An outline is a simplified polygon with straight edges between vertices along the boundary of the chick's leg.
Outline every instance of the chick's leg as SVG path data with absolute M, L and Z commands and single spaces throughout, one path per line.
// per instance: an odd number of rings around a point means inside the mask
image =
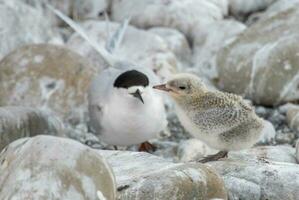
M 155 146 L 152 144 L 148 142 L 143 142 L 145 143 L 141 143 L 141 145 L 139 147 L 138 151 L 143 152 L 154 152 L 156 150 L 156 146 Z
M 204 163 L 212 161 L 216 161 L 222 158 L 227 157 L 228 153 L 227 151 L 220 151 L 216 154 L 207 156 L 200 160 L 199 161 L 199 162 Z

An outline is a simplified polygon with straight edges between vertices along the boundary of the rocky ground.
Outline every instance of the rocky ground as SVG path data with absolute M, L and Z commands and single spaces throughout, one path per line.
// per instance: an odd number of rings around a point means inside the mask
M 0 152 L 0 199 L 20 199 L 112 200 L 116 199 L 125 200 L 161 200 L 168 199 L 185 200 L 198 199 L 299 200 L 299 104 L 299 0 L 132 0 L 128 1 L 120 0 L 0 0 Z M 179 123 L 170 100 L 166 98 L 166 104 L 168 115 L 168 129 L 161 133 L 159 138 L 151 141 L 158 149 L 152 154 L 136 152 L 137 146 L 123 147 L 118 151 L 104 144 L 92 134 L 88 132 L 87 93 L 90 81 L 94 75 L 104 69 L 104 62 L 94 49 L 46 8 L 48 2 L 76 21 L 103 46 L 109 36 L 127 16 L 131 15 L 131 21 L 120 48 L 115 51 L 116 56 L 130 60 L 153 69 L 163 81 L 175 72 L 189 72 L 197 74 L 213 89 L 217 89 L 241 95 L 254 105 L 257 114 L 266 120 L 262 138 L 253 148 L 238 152 L 230 152 L 227 159 L 205 164 L 194 162 L 206 155 L 217 152 L 200 141 L 191 137 Z M 104 21 L 106 12 L 109 16 L 110 22 Z

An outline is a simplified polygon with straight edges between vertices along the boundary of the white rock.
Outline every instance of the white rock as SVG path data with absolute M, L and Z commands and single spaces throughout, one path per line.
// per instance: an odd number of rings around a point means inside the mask
M 135 199 L 150 200 L 157 199 L 162 200 L 167 199 L 176 200 L 199 199 L 205 199 L 218 198 L 227 199 L 226 192 L 221 179 L 209 168 L 199 163 L 188 164 L 178 163 L 173 163 L 147 153 L 120 151 L 98 151 L 102 156 L 106 157 L 109 163 L 110 163 L 115 174 L 118 191 L 118 200 L 129 199 Z
M 114 53 L 114 55 L 121 59 L 131 61 L 143 66 L 151 68 L 163 79 L 168 78 L 172 73 L 176 71 L 177 62 L 175 57 L 173 53 L 169 50 L 166 43 L 162 38 L 155 34 L 136 28 L 130 25 L 126 31 L 122 44 Z M 70 48 L 82 55 L 82 56 L 87 57 L 98 70 L 101 70 L 106 67 L 103 60 L 100 56 L 91 46 L 76 33 L 69 39 L 67 44 L 69 48 Z M 94 38 L 98 41 L 99 45 L 104 46 L 107 40 L 107 26 L 106 22 L 96 21 L 88 21 L 82 24 L 83 27 L 90 36 Z M 118 28 L 119 24 L 115 23 L 109 23 L 109 29 L 112 34 L 117 28 Z
M 229 2 L 229 8 L 232 14 L 237 15 L 247 14 L 261 10 L 266 8 L 276 1 L 277 0 L 228 0 Z
M 262 17 L 270 17 L 280 12 L 282 12 L 293 7 L 298 6 L 299 0 L 278 0 L 270 6 L 268 8 L 264 13 Z
M 299 107 L 293 107 L 288 110 L 286 114 L 287 114 L 287 120 L 288 126 L 292 129 L 296 131 L 299 131 Z
M 179 143 L 178 152 L 178 156 L 180 161 L 183 162 L 197 161 L 208 155 L 210 155 L 214 154 L 218 152 L 218 150 L 213 149 L 201 141 L 193 138 L 193 139 L 186 140 Z
M 228 159 L 230 161 L 252 161 L 254 162 L 258 160 L 259 161 L 281 162 L 290 163 L 296 163 L 295 150 L 296 149 L 289 145 L 279 145 L 277 146 L 260 146 L 240 151 L 236 152 L 229 152 Z
M 55 14 L 46 7 L 46 3 L 51 5 L 62 12 L 63 13 L 71 17 L 76 20 L 99 19 L 104 19 L 104 13 L 108 11 L 108 8 L 110 4 L 110 0 L 62 0 L 64 1 L 58 0 L 21 0 L 29 5 L 42 11 L 47 17 L 51 19 L 52 23 L 55 25 L 60 25 L 62 24 L 62 20 L 55 16 Z
M 299 106 L 295 104 L 291 103 L 286 103 L 286 104 L 279 106 L 278 110 L 281 114 L 286 115 L 289 110 L 294 109 L 298 109 L 299 111 Z
M 297 163 L 299 163 L 299 140 L 297 140 L 296 145 L 296 155 Z
M 98 200 L 96 191 L 100 191 L 105 199 L 114 200 L 116 197 L 116 188 L 115 179 L 112 171 L 105 159 L 94 150 L 73 140 L 49 136 L 36 136 L 36 137 L 17 140 L 4 149 L 0 155 L 0 184 L 1 186 L 0 199 L 10 199 L 21 200 L 28 199 L 37 200 L 44 199 L 85 200 Z
M 173 28 L 177 29 L 183 33 L 192 41 L 194 36 L 199 34 L 193 30 L 197 30 L 204 29 L 206 25 L 212 22 L 219 20 L 223 18 L 223 14 L 226 14 L 227 6 L 227 0 L 216 1 L 216 0 L 211 1 L 209 0 L 183 0 L 185 1 L 177 0 L 149 0 L 145 1 L 135 0 L 126 1 L 112 0 L 112 19 L 116 21 L 121 21 L 128 16 L 132 16 L 131 23 L 136 26 L 142 28 L 148 28 L 156 26 L 161 26 Z
M 10 52 L 16 48 L 26 44 L 37 43 L 45 43 L 51 41 L 51 40 L 60 43 L 62 43 L 60 36 L 55 32 L 51 26 L 51 23 L 49 19 L 42 15 L 40 11 L 29 6 L 17 0 L 11 0 L 7 1 L 5 0 L 1 0 L 0 3 L 0 59 Z
M 72 14 L 74 18 L 75 19 L 79 20 L 96 19 L 104 19 L 105 14 L 108 10 L 110 2 L 110 0 L 71 0 L 69 1 L 74 2 L 73 9 L 74 9 Z
M 264 127 L 262 131 L 262 133 L 258 142 L 264 143 L 268 143 L 272 141 L 274 141 L 276 135 L 276 131 L 272 123 L 266 120 L 264 120 Z
M 199 30 L 196 32 L 202 33 L 195 36 L 194 40 L 193 51 L 194 51 L 193 56 L 193 63 L 194 67 L 198 70 L 198 75 L 206 77 L 210 79 L 214 79 L 218 76 L 215 56 L 218 51 L 224 46 L 232 41 L 236 36 L 236 35 L 240 33 L 246 29 L 245 25 L 237 21 L 233 20 L 223 20 L 207 25 L 204 30 Z
M 279 162 L 266 161 L 262 159 L 260 160 L 253 160 L 249 161 L 237 160 L 210 162 L 208 165 L 214 168 L 224 179 L 225 185 L 228 190 L 230 200 L 248 199 L 249 200 L 254 199 L 289 200 L 293 200 L 298 199 L 299 195 L 298 189 L 299 185 L 299 169 L 298 164 Z
M 52 114 L 37 109 L 26 107 L 14 107 L 8 106 L 6 107 L 0 107 L 0 151 L 7 145 L 15 140 L 20 138 L 27 137 L 44 134 L 47 135 L 49 134 L 62 136 L 62 130 L 65 128 L 61 120 Z
M 191 50 L 188 42 L 186 38 L 182 33 L 175 29 L 162 27 L 155 27 L 148 30 L 148 31 L 156 34 L 163 38 L 166 43 L 167 43 L 167 47 L 171 50 L 182 63 L 185 64 L 189 65 L 191 60 Z

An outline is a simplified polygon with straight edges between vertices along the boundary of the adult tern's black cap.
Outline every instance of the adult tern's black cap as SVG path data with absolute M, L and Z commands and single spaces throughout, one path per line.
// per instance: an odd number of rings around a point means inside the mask
M 149 85 L 149 80 L 147 76 L 143 73 L 140 72 L 136 70 L 129 70 L 131 71 L 127 71 L 119 75 L 116 79 L 114 83 L 114 87 L 121 88 L 128 88 L 132 86 L 144 86 L 144 87 Z

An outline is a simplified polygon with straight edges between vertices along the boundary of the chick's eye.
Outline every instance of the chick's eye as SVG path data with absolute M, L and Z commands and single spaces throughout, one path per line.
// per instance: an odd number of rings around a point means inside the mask
M 181 90 L 185 90 L 187 88 L 185 86 L 181 86 L 179 87 Z

